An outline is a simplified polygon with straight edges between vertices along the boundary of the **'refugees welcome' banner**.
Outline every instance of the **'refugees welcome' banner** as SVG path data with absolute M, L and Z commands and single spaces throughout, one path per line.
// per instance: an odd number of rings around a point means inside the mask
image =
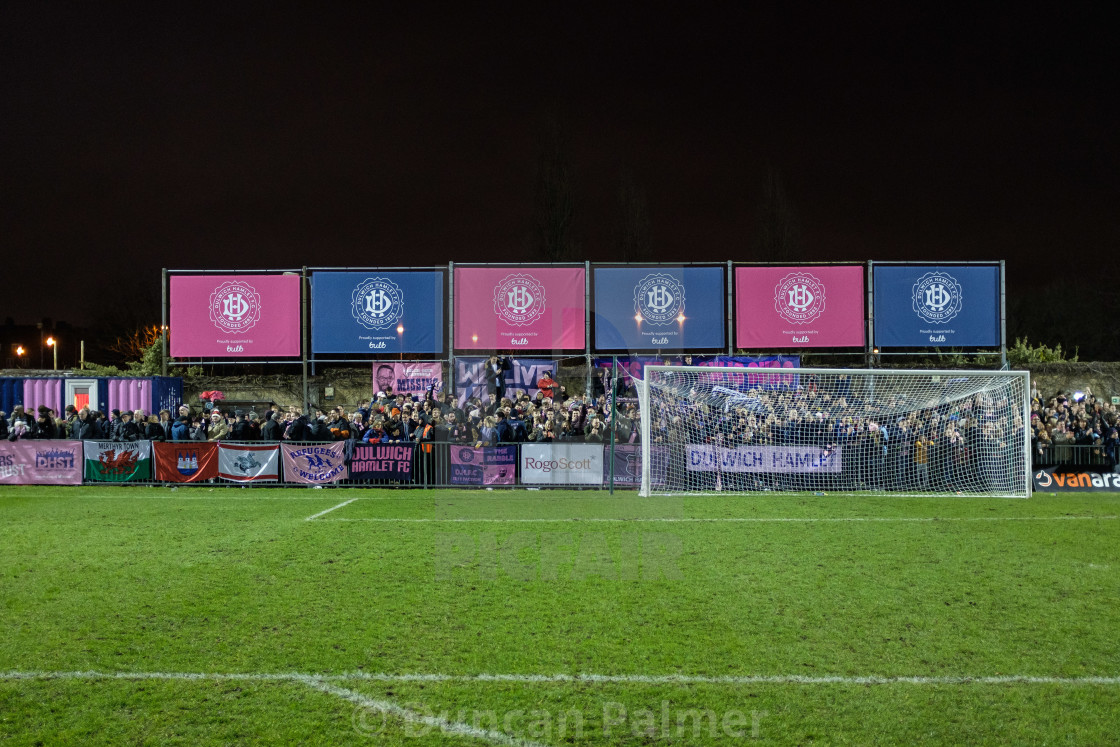
M 346 461 L 346 441 L 328 443 L 299 445 L 281 444 L 283 456 L 285 482 L 312 484 L 324 484 L 346 479 L 349 473 Z
M 466 350 L 582 350 L 585 346 L 585 267 L 565 267 L 512 266 L 508 267 L 454 267 L 454 348 Z
M 151 462 L 151 441 L 121 442 L 93 441 L 82 441 L 86 478 L 97 481 L 120 482 L 152 479 Z
M 293 274 L 266 275 L 207 275 L 195 276 L 175 275 L 170 278 L 170 354 L 175 357 L 221 358 L 226 357 L 295 357 L 300 355 L 300 276 Z

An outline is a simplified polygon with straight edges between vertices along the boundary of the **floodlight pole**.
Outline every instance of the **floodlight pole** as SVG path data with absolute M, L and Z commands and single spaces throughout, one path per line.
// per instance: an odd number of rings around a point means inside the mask
M 611 404 L 610 409 L 610 431 L 611 435 L 610 439 L 609 474 L 609 494 L 613 496 L 614 482 L 615 460 L 615 435 L 617 410 L 616 405 L 617 381 L 617 368 L 618 358 L 615 354 L 612 358 L 611 390 L 609 400 Z

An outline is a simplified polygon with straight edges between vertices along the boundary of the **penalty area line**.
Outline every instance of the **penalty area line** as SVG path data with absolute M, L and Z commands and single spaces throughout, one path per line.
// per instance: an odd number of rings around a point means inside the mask
M 676 674 L 658 675 L 625 674 L 615 675 L 593 674 L 523 674 L 482 673 L 474 674 L 406 673 L 401 674 L 356 672 L 332 674 L 282 673 L 132 672 L 68 671 L 0 671 L 0 681 L 43 680 L 146 680 L 298 682 L 328 692 L 322 685 L 334 682 L 366 681 L 392 683 L 501 683 L 532 684 L 543 683 L 676 685 L 680 684 L 741 685 L 775 684 L 804 685 L 1015 685 L 1120 686 L 1120 676 L 1087 676 L 1069 677 L 1025 674 L 984 676 L 978 675 L 911 676 L 907 675 L 813 676 L 791 674 L 719 676 Z M 351 698 L 336 691 L 339 697 Z
M 659 517 L 608 518 L 596 517 L 558 518 L 446 518 L 424 517 L 405 518 L 383 517 L 358 517 L 354 518 L 334 517 L 322 521 L 335 522 L 420 523 L 824 523 L 909 522 L 925 523 L 946 522 L 1047 521 L 1094 520 L 1113 520 L 1120 518 L 1116 515 L 1097 516 L 988 517 L 712 517 L 708 518 L 694 517 Z M 321 516 L 342 506 L 337 506 L 307 519 Z
M 312 515 L 306 518 L 305 521 L 312 521 L 331 512 L 344 507 L 360 499 L 361 498 L 355 497 L 318 513 Z

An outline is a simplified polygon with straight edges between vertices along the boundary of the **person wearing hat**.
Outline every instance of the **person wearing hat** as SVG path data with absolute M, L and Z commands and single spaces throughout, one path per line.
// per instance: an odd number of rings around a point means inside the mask
M 322 414 L 312 421 L 305 440 L 313 442 L 328 442 L 334 440 L 327 422 L 327 416 Z
M 170 428 L 169 439 L 173 441 L 185 441 L 190 440 L 191 436 L 190 431 L 190 421 L 189 414 L 181 414 Z
M 229 431 L 228 427 L 220 412 L 214 409 L 210 416 L 210 424 L 207 437 L 207 441 L 218 441 L 224 438 L 228 435 Z
M 141 432 L 138 425 L 133 420 L 133 415 L 131 411 L 126 410 L 120 413 L 120 424 L 117 429 L 116 440 L 120 442 L 134 442 L 141 439 Z

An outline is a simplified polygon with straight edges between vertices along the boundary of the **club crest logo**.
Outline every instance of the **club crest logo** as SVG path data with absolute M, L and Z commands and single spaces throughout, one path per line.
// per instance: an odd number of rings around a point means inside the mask
M 225 282 L 210 294 L 209 307 L 210 319 L 217 327 L 229 333 L 243 333 L 255 326 L 261 320 L 261 297 L 252 286 L 240 281 Z
M 815 320 L 824 312 L 826 303 L 826 289 L 818 278 L 808 272 L 794 272 L 785 276 L 774 288 L 774 307 L 777 313 L 788 322 L 794 324 L 807 324 Z
M 671 276 L 664 274 L 651 274 L 643 278 L 634 288 L 635 310 L 646 322 L 655 325 L 671 324 L 684 309 L 685 291 L 683 284 Z
M 463 448 L 459 450 L 458 454 L 460 462 L 467 464 L 474 462 L 474 453 L 473 449 L 467 448 Z
M 931 323 L 942 323 L 950 321 L 959 314 L 962 308 L 962 289 L 960 284 L 954 277 L 943 272 L 930 272 L 920 277 L 912 288 L 913 308 L 920 318 Z
M 512 274 L 505 277 L 494 289 L 494 312 L 508 323 L 517 326 L 525 326 L 531 324 L 541 317 L 545 310 L 545 288 L 536 278 L 526 274 Z
M 378 277 L 365 279 L 353 292 L 352 297 L 351 312 L 354 319 L 366 329 L 375 330 L 384 329 L 397 323 L 403 314 L 403 293 L 399 286 L 390 280 Z

